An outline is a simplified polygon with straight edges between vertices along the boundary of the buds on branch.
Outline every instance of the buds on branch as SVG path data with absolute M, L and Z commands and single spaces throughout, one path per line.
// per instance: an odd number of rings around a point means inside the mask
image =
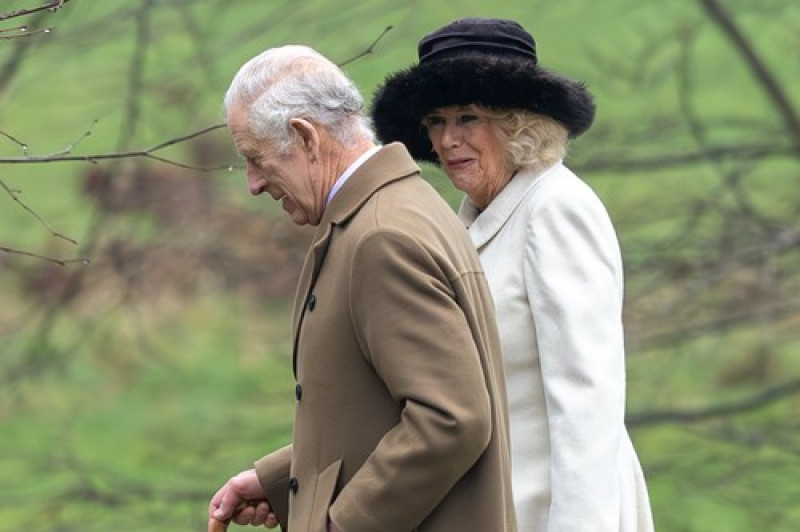
M 54 13 L 70 0 L 53 0 L 36 7 L 20 9 L 5 13 L 0 13 L 0 22 L 15 18 L 31 15 L 40 12 L 46 11 Z M 42 33 L 48 33 L 52 31 L 51 27 L 31 29 L 26 24 L 9 28 L 0 28 L 0 40 L 6 40 L 31 36 Z

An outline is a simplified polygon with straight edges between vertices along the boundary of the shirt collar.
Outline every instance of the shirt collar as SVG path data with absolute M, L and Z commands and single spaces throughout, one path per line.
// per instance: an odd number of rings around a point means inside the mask
M 326 205 L 330 203 L 334 196 L 343 185 L 361 165 L 365 162 L 375 153 L 380 149 L 380 146 L 373 146 L 356 159 L 344 172 L 337 180 L 329 193 L 327 198 Z

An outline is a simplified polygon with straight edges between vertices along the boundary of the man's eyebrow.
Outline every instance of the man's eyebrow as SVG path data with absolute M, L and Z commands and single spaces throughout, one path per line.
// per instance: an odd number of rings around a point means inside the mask
M 247 153 L 252 154 L 257 151 L 249 141 L 241 139 L 235 134 L 233 134 L 234 145 L 236 149 L 241 155 L 245 155 Z

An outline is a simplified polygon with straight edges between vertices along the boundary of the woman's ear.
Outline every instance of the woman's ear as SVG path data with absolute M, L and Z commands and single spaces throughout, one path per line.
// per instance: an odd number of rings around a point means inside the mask
M 303 118 L 291 118 L 289 122 L 290 127 L 294 130 L 301 142 L 303 148 L 312 158 L 316 158 L 319 151 L 320 139 L 319 133 L 313 123 Z

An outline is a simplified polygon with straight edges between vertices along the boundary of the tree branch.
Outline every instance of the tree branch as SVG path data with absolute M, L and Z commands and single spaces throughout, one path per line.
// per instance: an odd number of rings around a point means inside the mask
M 732 416 L 759 409 L 785 398 L 800 394 L 800 378 L 769 388 L 741 401 L 712 406 L 706 408 L 691 410 L 681 410 L 645 412 L 627 415 L 626 420 L 627 425 L 631 427 L 639 427 L 649 425 L 668 423 L 689 423 L 705 421 L 711 419 Z
M 0 246 L 0 252 L 11 254 L 21 255 L 31 257 L 63 266 L 64 266 L 70 263 L 74 263 L 89 264 L 90 260 L 85 258 L 69 259 L 58 259 L 33 253 Z
M 576 169 L 587 172 L 595 171 L 636 172 L 647 170 L 684 167 L 706 162 L 710 159 L 718 160 L 723 159 L 738 161 L 747 161 L 777 157 L 799 158 L 800 154 L 796 148 L 791 146 L 777 146 L 773 143 L 753 143 L 710 146 L 700 150 L 658 154 L 650 156 L 630 157 L 625 154 L 608 154 L 601 157 L 597 157 L 575 164 Z
M 357 55 L 338 64 L 340 68 L 353 62 L 373 52 L 379 41 L 394 28 L 390 25 L 385 28 L 382 32 L 367 48 Z
M 201 171 L 212 171 L 226 169 L 230 167 L 198 167 L 182 163 L 155 155 L 155 153 L 166 148 L 212 132 L 228 126 L 224 123 L 218 123 L 194 132 L 167 140 L 146 149 L 87 155 L 74 155 L 69 153 L 69 148 L 58 153 L 42 156 L 4 157 L 0 157 L 0 164 L 33 164 L 63 162 L 89 162 L 94 163 L 104 160 L 126 159 L 139 157 L 152 159 L 161 162 L 182 168 Z
M 37 7 L 21 9 L 15 10 L 4 14 L 0 14 L 0 22 L 13 18 L 24 16 L 47 10 L 53 13 L 71 0 L 53 0 Z
M 18 17 L 31 15 L 45 11 L 54 12 L 61 8 L 61 7 L 70 0 L 54 0 L 45 4 L 32 8 L 19 9 L 6 13 L 0 13 L 0 22 Z M 22 25 L 17 27 L 7 28 L 0 28 L 0 40 L 5 40 L 22 38 L 31 36 L 42 33 L 48 33 L 52 31 L 51 27 L 31 29 L 26 25 Z
M 717 0 L 698 0 L 713 22 L 717 24 L 740 52 L 748 66 L 764 89 L 776 108 L 793 140 L 795 147 L 800 149 L 800 116 L 779 83 L 769 70 L 765 62 L 760 58 L 748 39 L 737 25 L 735 20 L 724 6 Z
M 0 181 L 0 185 L 14 201 L 18 203 L 21 207 L 33 216 L 50 231 L 52 236 L 58 238 L 62 239 L 71 243 L 77 246 L 77 241 L 62 234 L 57 232 L 34 211 L 27 205 L 20 200 L 16 192 L 8 187 L 1 179 Z

